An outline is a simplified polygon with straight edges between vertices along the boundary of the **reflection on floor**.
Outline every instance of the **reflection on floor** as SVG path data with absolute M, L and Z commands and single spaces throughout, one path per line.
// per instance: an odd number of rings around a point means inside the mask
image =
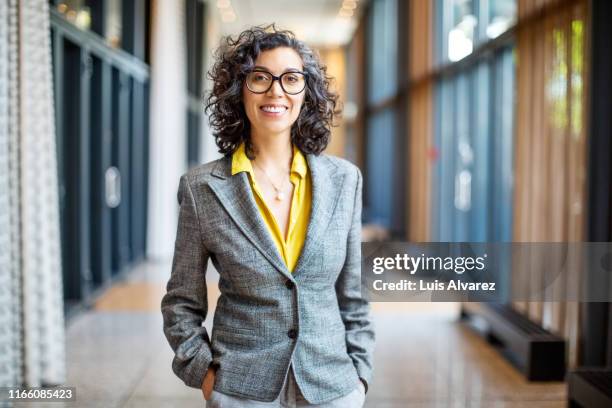
M 373 309 L 377 333 L 377 345 L 375 357 L 375 377 L 367 397 L 366 407 L 385 408 L 415 407 L 458 408 L 565 407 L 565 387 L 563 383 L 529 383 L 479 337 L 457 322 L 458 305 L 445 303 L 375 303 Z M 125 282 L 117 284 L 101 297 L 93 310 L 76 317 L 69 323 L 67 340 L 69 385 L 76 387 L 78 403 L 74 406 L 103 407 L 204 407 L 201 391 L 186 387 L 175 377 L 170 368 L 172 353 L 162 333 L 162 322 L 159 305 L 170 268 L 168 264 L 149 264 L 139 266 Z M 209 288 L 211 309 L 215 306 L 217 295 L 215 271 L 209 273 L 211 284 Z M 205 324 L 210 329 L 212 314 Z M 60 407 L 56 402 L 48 406 Z

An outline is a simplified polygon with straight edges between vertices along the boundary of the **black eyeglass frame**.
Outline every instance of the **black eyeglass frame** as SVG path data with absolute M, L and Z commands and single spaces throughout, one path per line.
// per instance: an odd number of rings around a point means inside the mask
M 268 92 L 272 88 L 274 81 L 278 81 L 283 91 L 284 92 L 289 95 L 295 95 L 299 94 L 305 90 L 307 85 L 307 79 L 308 75 L 306 72 L 298 71 L 288 71 L 283 73 L 279 76 L 276 76 L 269 72 L 261 69 L 257 69 L 247 72 L 245 78 L 245 82 L 247 89 L 251 92 L 255 94 L 263 94 Z M 272 80 L 269 86 L 265 91 L 257 92 L 251 89 L 249 86 L 247 79 L 249 75 L 256 72 L 267 74 L 271 76 Z M 283 86 L 282 77 L 289 74 L 301 74 L 304 78 L 304 87 L 300 91 L 292 93 L 287 91 Z

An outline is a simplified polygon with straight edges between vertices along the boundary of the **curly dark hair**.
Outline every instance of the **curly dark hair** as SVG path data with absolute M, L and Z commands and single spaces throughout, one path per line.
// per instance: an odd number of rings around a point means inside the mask
M 247 156 L 253 160 L 255 153 L 250 138 L 250 125 L 242 100 L 242 87 L 247 74 L 253 69 L 255 60 L 261 52 L 281 47 L 290 47 L 298 53 L 303 63 L 303 70 L 306 74 L 306 84 L 304 101 L 298 118 L 291 128 L 291 141 L 304 153 L 312 153 L 317 155 L 323 151 L 328 144 L 332 126 L 336 125 L 334 120 L 340 113 L 338 95 L 329 89 L 332 78 L 326 75 L 327 67 L 321 64 L 319 56 L 303 42 L 297 39 L 291 31 L 278 29 L 273 24 L 265 26 L 256 26 L 242 32 L 234 39 L 230 36 L 224 37 L 219 48 L 215 52 L 215 64 L 207 74 L 213 82 L 213 87 L 206 100 L 206 112 L 210 114 L 210 122 L 219 152 L 227 156 L 232 154 L 244 140 Z

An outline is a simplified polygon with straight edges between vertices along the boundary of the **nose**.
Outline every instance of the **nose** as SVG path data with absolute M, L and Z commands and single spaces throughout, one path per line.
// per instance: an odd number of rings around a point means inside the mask
M 283 96 L 284 92 L 281 86 L 280 79 L 274 79 L 270 88 L 267 93 L 268 96 Z

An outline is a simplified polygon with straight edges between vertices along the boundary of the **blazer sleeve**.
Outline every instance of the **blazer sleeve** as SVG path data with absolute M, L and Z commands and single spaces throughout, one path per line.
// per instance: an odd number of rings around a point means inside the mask
M 361 287 L 361 224 L 362 202 L 362 178 L 360 170 L 356 166 L 357 177 L 352 220 L 348 236 L 347 253 L 345 263 L 336 283 L 336 290 L 341 316 L 345 326 L 347 350 L 351 358 L 359 376 L 367 389 L 372 376 L 372 365 L 375 336 L 373 323 L 370 316 L 370 308 L 368 300 L 362 296 Z
M 178 195 L 180 208 L 171 275 L 167 285 L 167 292 L 161 302 L 164 333 L 175 354 L 172 364 L 173 372 L 190 387 L 200 388 L 205 374 L 212 360 L 212 356 L 209 336 L 202 324 L 206 317 L 208 309 L 207 288 L 205 276 L 209 255 L 203 244 L 195 201 L 187 176 L 183 175 L 180 180 Z

